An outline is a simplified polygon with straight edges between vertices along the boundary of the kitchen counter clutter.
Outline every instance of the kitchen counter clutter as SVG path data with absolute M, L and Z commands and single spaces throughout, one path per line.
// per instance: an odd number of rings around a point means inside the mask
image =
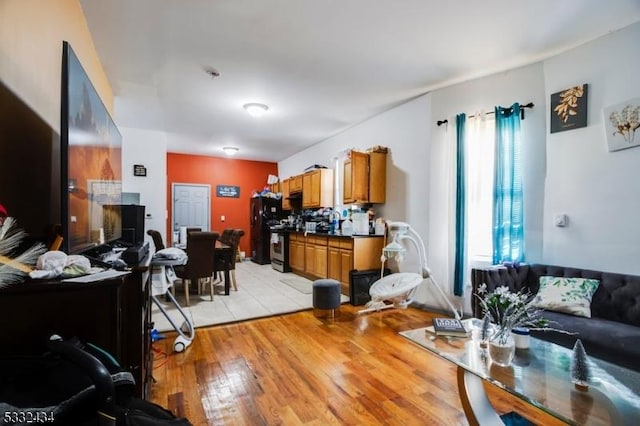
M 381 265 L 380 257 L 384 242 L 383 235 L 358 235 L 348 236 L 290 231 L 289 258 L 290 266 L 293 272 L 311 279 L 331 278 L 341 282 L 341 294 L 349 295 L 349 274 L 351 270 L 361 270 L 379 269 Z
M 358 238 L 383 238 L 385 235 L 367 234 L 360 235 L 360 234 L 353 235 L 331 234 L 324 232 L 309 232 L 293 230 L 288 230 L 289 234 L 298 234 L 304 236 L 305 234 L 308 236 L 321 236 L 329 238 L 351 239 Z

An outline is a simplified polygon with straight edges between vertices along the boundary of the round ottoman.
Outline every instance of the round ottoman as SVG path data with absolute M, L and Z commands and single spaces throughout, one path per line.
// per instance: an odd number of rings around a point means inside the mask
M 314 315 L 317 317 L 324 317 L 333 318 L 339 316 L 339 311 L 341 299 L 341 285 L 337 280 L 331 279 L 320 279 L 313 282 L 313 301 Z

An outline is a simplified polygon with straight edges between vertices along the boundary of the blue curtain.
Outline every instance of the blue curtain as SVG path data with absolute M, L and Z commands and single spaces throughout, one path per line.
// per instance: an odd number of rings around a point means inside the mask
M 493 234 L 493 264 L 505 262 L 520 262 L 524 260 L 523 192 L 522 184 L 520 152 L 520 108 L 517 102 L 510 108 L 495 107 L 496 129 L 495 133 L 496 143 L 494 181 Z
M 454 294 L 462 297 L 464 288 L 464 278 L 465 256 L 466 249 L 465 244 L 465 227 L 466 207 L 465 184 L 466 180 L 465 171 L 465 131 L 466 115 L 464 113 L 456 115 L 456 207 L 455 230 L 455 249 L 454 272 Z

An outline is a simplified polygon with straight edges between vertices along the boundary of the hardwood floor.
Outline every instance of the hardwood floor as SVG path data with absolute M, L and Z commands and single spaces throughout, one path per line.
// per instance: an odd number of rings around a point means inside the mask
M 196 338 L 190 348 L 180 354 L 171 352 L 173 337 L 154 343 L 154 348 L 169 355 L 157 354 L 151 400 L 190 420 L 195 425 L 314 425 L 343 424 L 468 425 L 458 396 L 455 368 L 453 364 L 427 352 L 400 336 L 396 332 L 431 325 L 431 314 L 418 309 L 392 310 L 357 316 L 358 307 L 343 304 L 340 317 L 333 321 L 314 317 L 312 311 L 307 311 L 228 325 L 197 329 Z M 487 384 L 491 401 L 499 412 L 517 411 L 537 424 L 564 424 L 495 387 Z

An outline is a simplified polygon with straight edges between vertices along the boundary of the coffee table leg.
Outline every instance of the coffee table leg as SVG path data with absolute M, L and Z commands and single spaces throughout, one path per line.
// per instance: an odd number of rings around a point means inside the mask
M 467 371 L 464 368 L 457 366 L 457 379 L 460 399 L 467 419 L 472 426 L 485 425 L 495 425 L 504 426 L 504 423 L 495 411 L 488 399 L 481 378 Z

